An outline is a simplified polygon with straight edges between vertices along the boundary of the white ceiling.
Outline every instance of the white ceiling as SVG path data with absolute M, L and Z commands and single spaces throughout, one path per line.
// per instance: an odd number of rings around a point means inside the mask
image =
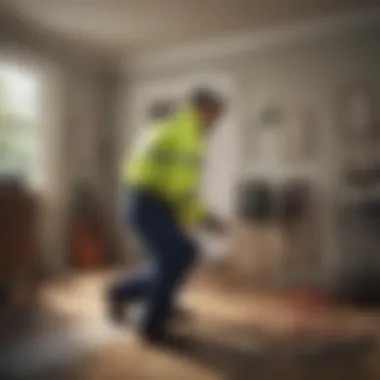
M 301 21 L 359 10 L 369 6 L 379 5 L 379 0 L 1 0 L 29 20 L 37 23 L 48 31 L 85 42 L 92 46 L 119 53 L 143 53 L 153 50 L 181 45 L 182 43 L 202 41 L 209 38 L 224 37 L 239 33 L 281 26 Z

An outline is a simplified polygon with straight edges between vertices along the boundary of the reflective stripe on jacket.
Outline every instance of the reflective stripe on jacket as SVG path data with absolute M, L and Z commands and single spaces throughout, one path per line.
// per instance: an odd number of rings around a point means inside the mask
M 205 210 L 199 199 L 198 194 L 202 173 L 202 165 L 205 153 L 205 137 L 201 129 L 200 121 L 194 109 L 184 108 L 175 113 L 162 123 L 149 130 L 142 135 L 125 168 L 124 181 L 127 186 L 152 192 L 170 204 L 181 223 L 188 225 L 199 223 L 206 215 Z

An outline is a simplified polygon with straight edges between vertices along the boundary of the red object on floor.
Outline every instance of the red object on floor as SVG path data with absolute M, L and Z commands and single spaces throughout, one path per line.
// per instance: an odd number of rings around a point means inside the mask
M 99 235 L 95 235 L 87 225 L 83 223 L 78 223 L 74 232 L 74 253 L 76 261 L 80 268 L 87 269 L 93 269 L 101 267 L 103 252 L 103 246 L 102 241 Z

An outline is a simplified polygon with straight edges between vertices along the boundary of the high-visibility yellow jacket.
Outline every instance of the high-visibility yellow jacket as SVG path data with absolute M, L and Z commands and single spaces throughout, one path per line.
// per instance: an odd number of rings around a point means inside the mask
M 188 226 L 200 223 L 206 216 L 206 211 L 198 196 L 202 173 L 202 166 L 205 153 L 206 142 L 197 113 L 192 108 L 183 108 L 178 111 L 158 125 L 143 134 L 137 144 L 125 168 L 124 177 L 125 184 L 131 188 L 149 191 L 170 204 L 180 223 Z

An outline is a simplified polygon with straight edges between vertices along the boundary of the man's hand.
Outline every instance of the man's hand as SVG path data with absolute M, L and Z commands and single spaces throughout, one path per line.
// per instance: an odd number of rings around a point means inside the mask
M 230 227 L 227 222 L 220 218 L 213 215 L 208 217 L 207 218 L 203 223 L 203 227 L 211 232 L 219 234 L 225 234 L 229 233 L 230 229 Z

